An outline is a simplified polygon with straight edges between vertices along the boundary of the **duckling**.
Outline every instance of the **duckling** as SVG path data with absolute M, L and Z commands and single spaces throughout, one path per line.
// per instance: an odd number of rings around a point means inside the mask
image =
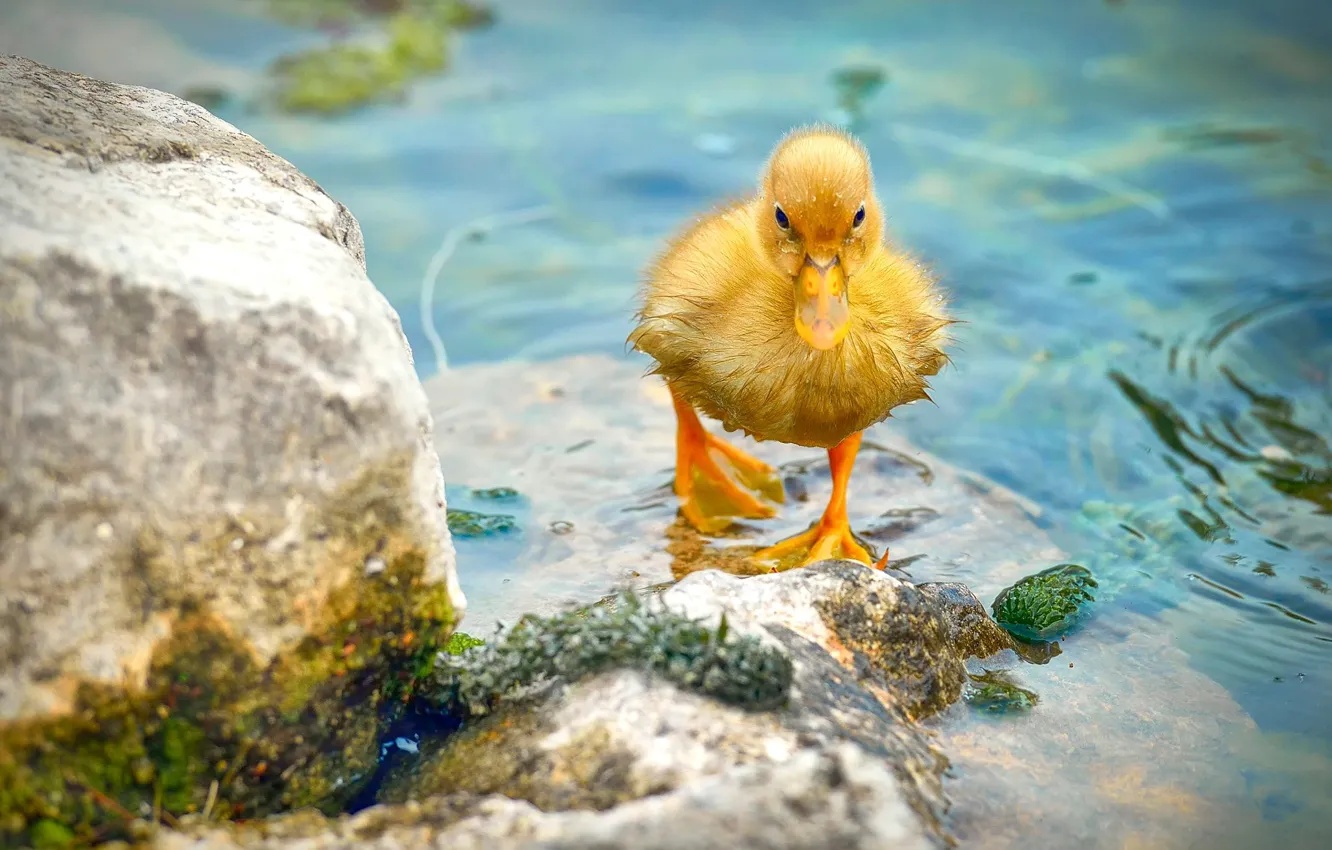
M 630 345 L 655 360 L 651 372 L 666 379 L 677 418 L 675 489 L 684 518 L 702 533 L 715 533 L 739 518 L 770 518 L 785 500 L 778 470 L 706 430 L 699 412 L 756 439 L 827 449 L 833 492 L 820 520 L 807 530 L 756 553 L 760 561 L 777 561 L 804 550 L 803 564 L 838 556 L 884 567 L 887 553 L 877 563 L 852 533 L 847 513 L 847 490 L 864 429 L 889 417 L 896 406 L 928 397 L 928 380 L 945 364 L 946 328 L 953 322 L 932 273 L 886 241 L 884 214 L 875 192 L 868 153 L 855 137 L 835 127 L 818 125 L 793 129 L 774 147 L 752 199 L 728 204 L 683 230 L 648 267 Z

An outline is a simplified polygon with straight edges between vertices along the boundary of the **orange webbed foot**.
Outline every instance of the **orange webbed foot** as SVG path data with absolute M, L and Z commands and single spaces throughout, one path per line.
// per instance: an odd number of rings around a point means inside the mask
M 707 533 L 723 530 L 736 518 L 764 519 L 776 516 L 776 506 L 784 502 L 784 490 L 781 477 L 775 468 L 749 455 L 711 434 L 705 434 L 702 442 L 682 448 L 677 464 L 676 489 L 682 513 L 697 530 Z
M 755 558 L 761 562 L 773 562 L 772 570 L 781 569 L 781 563 L 794 554 L 805 551 L 805 556 L 800 566 L 827 559 L 840 558 L 858 561 L 881 570 L 886 567 L 888 555 L 886 550 L 878 562 L 852 532 L 846 509 L 847 486 L 861 441 L 861 434 L 856 432 L 828 451 L 833 482 L 833 489 L 828 505 L 819 521 L 806 531 L 783 540 L 756 553 Z
M 673 391 L 678 420 L 675 490 L 680 502 L 681 511 L 692 526 L 703 533 L 714 533 L 723 530 L 738 518 L 766 519 L 776 515 L 776 506 L 785 502 L 785 495 L 781 475 L 774 467 L 754 457 L 706 431 L 691 406 Z
M 805 551 L 806 555 L 798 565 L 802 566 L 822 560 L 840 558 L 854 560 L 870 565 L 877 569 L 883 569 L 887 559 L 887 551 L 877 563 L 872 555 L 856 538 L 847 522 L 832 522 L 821 520 L 806 531 L 785 539 L 756 553 L 754 557 L 761 561 L 781 562 L 793 554 Z

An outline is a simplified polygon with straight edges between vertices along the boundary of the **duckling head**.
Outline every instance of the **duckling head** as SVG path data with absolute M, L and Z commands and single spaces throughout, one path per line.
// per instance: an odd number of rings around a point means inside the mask
M 836 348 L 848 333 L 852 307 L 847 293 L 856 273 L 882 239 L 883 214 L 873 190 L 873 180 L 867 152 L 854 137 L 834 127 L 816 126 L 793 130 L 777 144 L 762 174 L 757 220 L 758 238 L 768 259 L 790 280 L 794 296 L 794 325 L 801 338 L 817 351 Z

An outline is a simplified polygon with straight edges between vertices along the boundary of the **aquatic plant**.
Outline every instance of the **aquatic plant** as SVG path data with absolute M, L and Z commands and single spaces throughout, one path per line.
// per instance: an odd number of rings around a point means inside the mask
M 863 120 L 865 104 L 881 89 L 888 77 L 887 72 L 880 66 L 873 64 L 856 64 L 837 69 L 832 76 L 832 83 L 837 94 L 838 106 L 847 116 L 851 124 L 858 124 Z
M 1021 687 L 996 672 L 987 672 L 982 674 L 971 676 L 963 695 L 964 701 L 973 708 L 987 713 L 1004 714 L 1028 711 L 1039 703 L 1039 697 L 1035 692 Z
M 1097 582 L 1087 568 L 1074 564 L 1060 564 L 1020 580 L 997 595 L 992 605 L 995 620 L 1012 634 L 1026 639 L 1041 639 L 1067 626 L 1083 604 L 1095 600 L 1091 589 L 1097 587 Z
M 443 647 L 443 651 L 451 655 L 459 655 L 468 650 L 474 647 L 484 645 L 485 641 L 463 632 L 455 631 L 450 637 L 446 645 Z
M 452 535 L 465 537 L 484 536 L 512 531 L 518 527 L 516 517 L 505 514 L 492 514 L 449 508 L 446 512 L 448 526 Z
M 521 495 L 516 489 L 507 487 L 489 488 L 473 489 L 470 494 L 475 498 L 489 500 L 506 501 L 516 499 Z
M 402 98 L 413 81 L 445 69 L 449 60 L 448 40 L 453 30 L 490 23 L 490 12 L 461 0 L 274 0 L 273 12 L 288 22 L 325 26 L 340 30 L 384 18 L 382 38 L 355 42 L 341 41 L 281 57 L 270 66 L 276 85 L 275 104 L 284 111 L 334 114 L 379 101 Z
M 448 712 L 476 715 L 491 713 L 502 701 L 521 697 L 531 689 L 556 680 L 571 682 L 612 668 L 629 667 L 662 677 L 681 687 L 750 709 L 772 709 L 786 702 L 794 672 L 788 656 L 753 637 L 730 635 L 724 615 L 714 629 L 624 591 L 611 603 L 548 617 L 527 616 L 496 640 L 455 656 L 440 656 L 434 675 L 434 685 L 420 692 L 422 700 Z

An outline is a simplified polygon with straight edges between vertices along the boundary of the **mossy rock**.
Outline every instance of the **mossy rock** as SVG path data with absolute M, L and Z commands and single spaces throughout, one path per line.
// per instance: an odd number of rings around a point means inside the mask
M 525 694 L 531 687 L 558 680 L 569 683 L 612 668 L 635 668 L 727 703 L 757 710 L 773 708 L 786 702 L 794 672 L 787 656 L 752 637 L 732 635 L 723 616 L 714 628 L 679 615 L 627 592 L 619 594 L 614 605 L 601 605 L 547 617 L 527 616 L 492 642 L 478 645 L 466 652 L 441 658 L 429 687 L 420 690 L 420 699 L 447 713 L 476 716 L 492 713 L 501 702 Z
M 1085 603 L 1094 601 L 1092 590 L 1098 586 L 1089 569 L 1077 564 L 1061 564 L 1022 579 L 999 593 L 993 602 L 992 609 L 996 621 L 1011 633 L 1024 639 L 1035 640 L 1044 639 L 1057 632 L 1067 628 Z
M 105 684 L 82 683 L 68 715 L 15 722 L 0 728 L 0 847 L 82 845 L 129 837 L 133 819 L 156 816 L 165 822 L 206 808 L 214 819 L 248 819 L 308 806 L 335 813 L 375 771 L 380 735 L 400 712 L 449 639 L 455 617 L 446 583 L 426 581 L 426 555 L 414 546 L 393 507 L 365 493 L 347 496 L 348 517 L 329 512 L 356 576 L 332 591 L 304 638 L 265 666 L 204 603 L 185 601 L 179 606 L 170 637 L 155 648 L 145 684 L 131 693 Z M 362 565 L 368 552 L 377 554 L 386 568 L 369 575 Z
M 662 681 L 744 711 L 750 719 L 786 704 L 795 670 L 787 654 L 752 637 L 733 633 L 722 616 L 713 625 L 687 618 L 648 598 L 624 591 L 613 599 L 550 617 L 527 616 L 495 640 L 440 661 L 431 687 L 420 689 L 416 708 L 463 721 L 458 734 L 422 741 L 420 757 L 394 766 L 378 794 L 378 802 L 403 802 L 416 796 L 458 793 L 501 794 L 530 802 L 543 810 L 605 809 L 645 793 L 632 778 L 634 756 L 601 728 L 583 730 L 552 751 L 543 744 L 558 729 L 550 713 L 534 705 L 547 696 L 546 685 L 574 685 L 618 669 L 648 674 L 648 688 L 662 688 Z

